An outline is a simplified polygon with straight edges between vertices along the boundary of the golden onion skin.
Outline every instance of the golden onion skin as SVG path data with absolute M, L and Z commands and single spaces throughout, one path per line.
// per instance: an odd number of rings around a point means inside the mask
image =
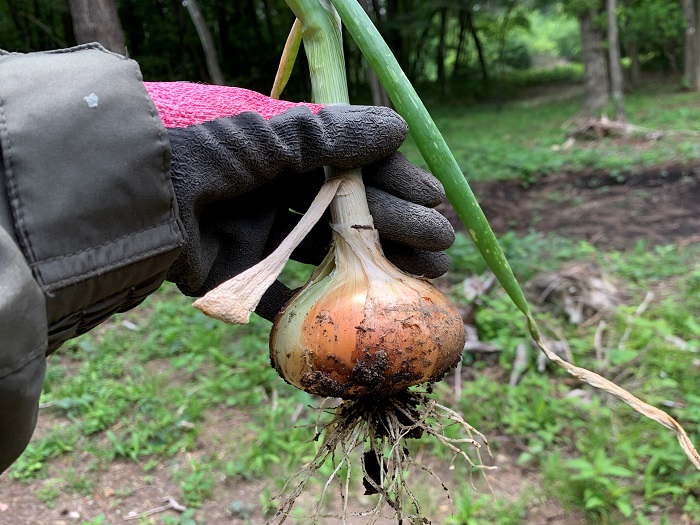
M 304 288 L 278 316 L 272 329 L 270 343 L 272 365 L 286 381 L 309 393 L 326 397 L 350 398 L 399 392 L 413 385 L 440 380 L 461 358 L 465 340 L 464 325 L 458 310 L 449 299 L 430 283 L 401 273 L 386 279 L 366 279 L 359 265 L 341 265 L 339 277 L 336 268 L 332 274 Z

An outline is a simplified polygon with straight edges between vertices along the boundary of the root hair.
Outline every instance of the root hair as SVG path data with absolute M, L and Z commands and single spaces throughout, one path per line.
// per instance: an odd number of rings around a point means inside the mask
M 468 423 L 456 412 L 432 400 L 426 391 L 405 391 L 391 396 L 378 398 L 362 398 L 343 401 L 335 409 L 321 408 L 317 419 L 315 440 L 320 442 L 315 458 L 289 480 L 276 498 L 277 510 L 269 522 L 280 525 L 285 522 L 307 484 L 329 459 L 334 468 L 325 482 L 307 522 L 315 524 L 325 518 L 335 518 L 343 523 L 351 516 L 369 517 L 368 525 L 374 524 L 388 507 L 399 523 L 430 524 L 430 520 L 423 514 L 417 497 L 408 485 L 407 474 L 413 468 L 427 473 L 439 483 L 451 505 L 452 500 L 448 488 L 436 473 L 429 467 L 418 463 L 410 454 L 406 441 L 430 435 L 453 454 L 452 462 L 461 457 L 474 470 L 493 468 L 482 465 L 480 450 L 483 445 L 491 455 L 486 437 Z M 353 468 L 353 451 L 362 448 L 360 464 L 366 495 L 378 495 L 373 508 L 365 511 L 353 511 L 349 509 L 349 498 Z M 339 513 L 324 513 L 324 507 L 331 487 L 338 484 L 342 507 Z M 456 425 L 463 437 L 448 437 L 446 430 Z M 477 457 L 474 461 L 467 452 L 467 447 Z M 321 421 L 328 414 L 331 419 Z

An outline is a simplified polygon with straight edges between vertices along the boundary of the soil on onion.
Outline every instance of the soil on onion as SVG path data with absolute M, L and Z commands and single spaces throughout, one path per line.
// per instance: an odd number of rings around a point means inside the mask
M 499 233 L 514 229 L 522 233 L 536 231 L 587 240 L 600 247 L 628 248 L 643 239 L 653 244 L 677 243 L 686 244 L 700 242 L 700 166 L 661 166 L 636 174 L 619 175 L 597 172 L 558 175 L 541 178 L 527 188 L 517 181 L 478 182 L 472 185 L 494 229 Z M 106 518 L 105 523 L 131 523 L 123 519 L 130 511 L 143 512 L 163 505 L 163 497 L 180 498 L 179 490 L 172 476 L 173 464 L 185 464 L 195 455 L 215 454 L 222 449 L 222 443 L 237 443 L 241 446 L 252 445 L 246 438 L 246 416 L 227 409 L 212 410 L 199 436 L 196 451 L 178 453 L 145 473 L 142 465 L 126 461 L 114 461 L 98 474 L 81 468 L 81 457 L 64 456 L 51 462 L 48 475 L 58 476 L 69 467 L 96 481 L 87 495 L 63 493 L 58 495 L 52 509 L 36 495 L 45 480 L 22 483 L 0 476 L 0 523 L 7 525 L 67 525 L 91 520 L 102 513 Z M 205 524 L 229 524 L 260 523 L 264 521 L 260 511 L 260 495 L 266 486 L 262 480 L 227 480 L 218 483 L 213 493 L 198 512 L 197 522 Z M 518 446 L 507 437 L 489 435 L 491 442 L 500 441 L 499 453 L 492 461 L 498 465 L 498 475 L 490 475 L 491 486 L 497 495 L 517 501 L 523 491 L 531 491 L 543 483 L 538 474 L 517 465 Z M 529 510 L 528 523 L 535 525 L 576 525 L 586 523 L 582 515 L 564 511 L 557 501 L 544 499 L 540 505 Z M 439 460 L 429 464 L 449 486 L 453 486 L 450 472 Z M 55 422 L 48 414 L 40 417 L 38 435 Z M 153 515 L 154 523 L 160 523 L 165 513 L 175 517 L 176 511 L 171 510 Z M 442 205 L 442 211 L 460 228 L 450 207 Z M 360 495 L 359 504 L 372 505 L 369 497 Z M 360 518 L 347 520 L 349 525 L 364 523 Z M 377 522 L 382 525 L 396 522 L 388 519 Z

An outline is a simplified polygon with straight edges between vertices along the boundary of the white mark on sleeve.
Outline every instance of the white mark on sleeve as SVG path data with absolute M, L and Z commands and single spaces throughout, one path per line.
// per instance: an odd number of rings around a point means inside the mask
M 98 96 L 94 93 L 90 93 L 90 94 L 84 97 L 84 99 L 86 102 L 89 108 L 96 108 L 98 105 Z

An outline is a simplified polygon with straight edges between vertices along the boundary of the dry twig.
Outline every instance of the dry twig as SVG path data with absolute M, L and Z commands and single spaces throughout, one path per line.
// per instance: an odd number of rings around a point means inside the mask
M 181 513 L 186 511 L 188 508 L 180 504 L 172 497 L 169 496 L 163 499 L 167 502 L 166 504 L 143 512 L 137 513 L 136 511 L 132 511 L 124 516 L 122 520 L 126 521 L 140 519 L 144 517 L 163 512 L 171 509 Z

